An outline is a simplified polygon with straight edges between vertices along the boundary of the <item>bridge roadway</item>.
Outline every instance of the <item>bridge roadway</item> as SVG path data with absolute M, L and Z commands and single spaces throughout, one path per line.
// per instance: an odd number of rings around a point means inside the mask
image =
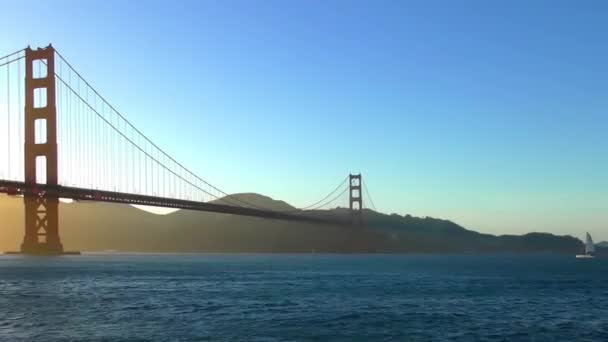
M 234 206 L 230 205 L 175 199 L 144 195 L 70 187 L 58 185 L 52 185 L 38 184 L 34 186 L 29 186 L 22 182 L 0 180 L 0 193 L 5 193 L 11 195 L 27 195 L 49 196 L 72 199 L 78 201 L 92 201 L 151 206 L 210 212 L 276 219 L 294 221 L 346 225 L 344 221 L 335 220 L 305 215 L 302 215 L 303 212 L 295 213 L 282 212 Z

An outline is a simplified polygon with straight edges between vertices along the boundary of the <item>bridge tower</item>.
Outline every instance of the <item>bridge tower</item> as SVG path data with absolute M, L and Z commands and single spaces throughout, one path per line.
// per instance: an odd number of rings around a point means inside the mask
M 25 85 L 25 118 L 24 173 L 26 186 L 30 188 L 36 188 L 36 184 L 58 185 L 57 119 L 56 104 L 55 61 L 55 50 L 50 44 L 48 47 L 34 50 L 28 47 L 25 53 L 26 66 Z M 63 247 L 60 241 L 58 229 L 58 221 L 59 201 L 58 197 L 34 191 L 24 194 L 25 212 L 25 235 L 20 251 L 25 254 L 63 254 Z M 34 75 L 34 64 L 40 69 L 39 75 Z
M 362 225 L 363 221 L 363 212 L 362 187 L 362 178 L 361 174 L 356 175 L 350 174 L 349 177 L 349 203 L 351 218 L 351 223 L 358 225 Z

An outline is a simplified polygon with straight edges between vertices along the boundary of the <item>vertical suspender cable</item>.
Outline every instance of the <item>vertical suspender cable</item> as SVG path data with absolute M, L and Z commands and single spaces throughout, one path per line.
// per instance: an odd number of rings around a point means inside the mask
M 80 160 L 81 167 L 78 168 L 79 172 L 79 186 L 84 188 L 84 181 L 85 165 L 83 165 L 84 161 L 83 156 L 84 158 L 84 153 L 82 153 L 83 147 L 84 144 L 82 142 L 84 134 L 83 128 L 84 128 L 81 112 L 81 103 L 77 101 L 77 98 L 74 99 L 75 103 L 78 126 L 78 131 L 79 135 L 77 140 L 81 143 L 76 144 L 78 148 L 77 155 L 77 160 Z M 76 78 L 77 82 L 78 93 L 80 93 L 81 86 L 80 85 L 80 78 Z
M 123 173 L 124 179 L 126 184 L 125 185 L 124 191 L 127 192 L 127 188 L 129 183 L 128 180 L 128 160 L 127 151 L 128 147 L 127 145 L 127 141 L 123 139 L 121 139 L 121 140 L 123 144 L 123 157 L 125 161 L 124 169 Z M 127 127 L 125 122 L 124 127 L 124 133 L 126 137 L 127 131 Z
M 91 187 L 91 189 L 99 189 L 98 184 L 100 178 L 96 176 L 99 170 L 99 165 L 97 165 L 99 155 L 96 153 L 97 147 L 99 143 L 98 139 L 100 138 L 98 134 L 97 127 L 97 118 L 91 112 L 92 120 L 91 127 L 93 138 L 90 142 L 92 151 L 91 150 L 92 162 L 96 165 L 92 165 L 92 182 L 94 182 Z M 96 104 L 96 100 L 94 97 L 93 104 L 93 108 L 97 108 Z M 88 104 L 92 102 L 87 99 Z
M 143 191 L 142 174 L 141 176 L 142 171 L 141 158 L 142 158 L 141 154 L 143 154 L 141 152 L 137 152 L 138 154 L 138 166 L 137 164 L 138 169 L 137 176 L 139 177 L 138 181 L 139 185 L 139 190 L 140 194 L 144 192 Z M 141 146 L 141 138 L 138 134 L 138 145 Z
M 113 140 L 113 136 L 109 129 L 108 125 L 103 125 L 103 130 L 101 134 L 103 135 L 103 142 L 104 164 L 103 166 L 104 170 L 104 178 L 108 180 L 107 190 L 112 190 L 116 191 L 116 187 L 120 188 L 121 179 L 115 179 L 114 176 L 115 172 L 114 167 L 114 158 L 118 158 L 121 157 L 117 155 L 113 155 L 111 148 L 111 144 Z M 106 110 L 106 106 L 102 99 L 102 111 L 104 114 Z M 108 110 L 108 116 L 111 121 L 113 117 L 111 110 Z
M 17 66 L 17 90 L 18 122 L 18 127 L 17 131 L 18 137 L 18 157 L 19 155 L 18 162 L 18 180 L 23 176 L 24 160 L 21 159 L 24 154 L 24 144 L 22 140 L 22 130 L 24 129 L 22 125 L 22 112 L 23 108 L 21 104 L 21 60 L 19 60 Z
M 86 179 L 88 171 L 88 164 L 86 160 L 86 146 L 85 142 L 87 138 L 87 134 L 86 130 L 87 126 L 87 117 L 85 111 L 85 107 L 83 102 L 79 100 L 79 112 L 78 114 L 81 119 L 82 135 L 79 140 L 80 142 L 81 149 L 80 153 L 82 158 L 82 167 L 81 171 L 82 175 L 82 182 L 81 186 L 86 189 L 87 183 L 87 179 Z M 81 83 L 79 78 L 79 87 L 78 94 L 81 94 Z
M 177 193 L 178 191 L 177 177 L 173 177 L 174 179 L 174 193 Z
M 144 161 L 144 174 L 143 178 L 144 186 L 144 193 L 147 194 L 147 179 L 148 181 L 147 172 L 148 171 L 147 164 L 147 158 L 145 154 L 144 155 L 143 157 Z M 144 140 L 144 143 L 142 147 L 147 153 L 147 145 Z
M 72 143 L 70 147 L 70 158 L 69 162 L 71 173 L 71 177 L 72 185 L 76 186 L 78 183 L 77 175 L 78 176 L 76 169 L 73 164 L 78 156 L 76 151 L 77 147 L 77 143 L 76 132 L 77 117 L 74 113 L 74 99 L 71 94 L 66 91 L 67 95 L 70 117 L 70 122 L 71 126 L 70 131 L 70 139 Z M 73 71 L 69 70 L 69 87 L 72 87 L 72 72 Z
M 111 183 L 108 179 L 108 168 L 109 168 L 107 148 L 107 136 L 106 132 L 107 128 L 107 125 L 102 125 L 100 122 L 100 137 L 102 141 L 100 141 L 100 152 L 101 166 L 100 164 L 101 170 L 101 177 L 104 181 L 102 189 L 106 190 L 110 190 L 110 183 Z M 105 117 L 105 105 L 102 100 L 101 112 Z
M 75 151 L 74 153 L 76 143 L 74 138 L 75 130 L 75 119 L 72 110 L 73 108 L 70 94 L 66 90 L 67 110 L 70 119 L 69 122 L 70 127 L 69 131 L 69 135 L 71 144 L 69 146 L 69 150 L 70 158 L 68 159 L 68 163 L 70 171 L 70 180 L 72 186 L 76 185 L 76 171 L 73 167 L 72 161 L 76 158 Z M 69 84 L 69 87 L 72 87 L 72 73 L 69 69 L 69 76 L 68 80 Z
M 135 151 L 133 143 L 128 146 L 131 148 L 131 153 L 132 157 L 131 159 L 132 179 L 132 183 L 131 181 L 133 191 L 135 194 L 135 184 L 136 180 L 135 171 Z M 132 128 L 131 131 L 131 140 L 134 141 L 134 134 Z
M 12 179 L 11 176 L 11 146 L 10 141 L 11 123 L 10 118 L 11 114 L 10 109 L 10 64 L 7 64 L 7 120 L 7 141 L 8 163 L 8 180 Z
M 93 189 L 93 178 L 92 173 L 93 175 L 92 154 L 93 156 L 92 147 L 93 143 L 95 139 L 94 136 L 92 119 L 93 115 L 89 108 L 86 108 L 87 114 L 87 128 L 88 134 L 87 159 L 88 167 L 89 165 L 88 172 L 88 176 L 89 188 Z M 89 98 L 88 86 L 85 86 L 86 103 L 90 103 Z
M 63 100 L 61 96 L 61 86 L 59 82 L 55 81 L 55 94 L 56 116 L 57 127 L 56 130 L 57 154 L 57 161 L 58 165 L 57 167 L 59 171 L 58 178 L 58 184 L 64 184 L 63 177 L 65 177 L 63 170 L 62 164 L 65 157 L 61 150 L 65 143 L 63 136 L 65 122 L 64 121 L 63 115 L 61 115 L 63 107 Z M 55 67 L 61 75 L 60 64 L 56 64 Z

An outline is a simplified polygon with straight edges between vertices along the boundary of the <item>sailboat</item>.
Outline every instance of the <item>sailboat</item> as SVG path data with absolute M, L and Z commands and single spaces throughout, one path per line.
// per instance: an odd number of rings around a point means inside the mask
M 589 233 L 587 231 L 586 235 L 585 252 L 586 253 L 582 254 L 576 255 L 576 258 L 594 258 L 595 248 L 595 247 L 594 243 Z

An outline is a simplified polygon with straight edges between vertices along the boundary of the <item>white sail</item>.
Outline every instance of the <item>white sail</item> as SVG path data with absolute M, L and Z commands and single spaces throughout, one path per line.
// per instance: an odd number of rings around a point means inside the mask
M 586 240 L 585 249 L 586 254 L 590 254 L 595 252 L 595 246 L 591 237 L 589 233 L 587 232 L 586 236 Z

